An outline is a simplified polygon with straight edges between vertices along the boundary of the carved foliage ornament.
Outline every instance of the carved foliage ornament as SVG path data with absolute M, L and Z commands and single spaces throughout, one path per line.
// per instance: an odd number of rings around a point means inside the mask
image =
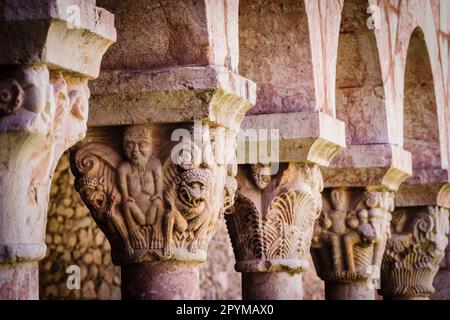
M 307 267 L 307 257 L 312 235 L 314 220 L 318 217 L 321 207 L 322 176 L 319 168 L 314 165 L 291 163 L 287 169 L 282 173 L 280 179 L 276 179 L 279 183 L 266 210 L 262 213 L 256 206 L 254 201 L 241 190 L 237 192 L 233 213 L 226 216 L 227 223 L 237 262 L 236 269 L 241 272 L 264 271 L 274 272 L 278 271 L 301 272 Z M 257 184 L 257 186 L 261 193 L 261 187 Z M 254 167 L 251 171 L 254 176 Z
M 444 256 L 448 241 L 449 225 L 449 210 L 441 207 L 430 206 L 421 208 L 406 208 L 398 210 L 394 213 L 391 225 L 393 235 L 387 243 L 381 270 L 381 294 L 385 296 L 428 296 L 434 293 L 433 280 L 439 269 L 439 263 Z
M 386 242 L 389 236 L 389 222 L 391 218 L 391 213 L 394 208 L 394 198 L 392 192 L 367 192 L 363 190 L 343 188 L 333 188 L 324 193 L 324 209 L 316 222 L 311 249 L 313 260 L 319 277 L 325 281 L 342 281 L 366 279 L 372 275 L 374 267 L 380 269 L 381 261 Z
M 170 137 L 161 137 L 161 131 L 146 125 L 134 125 L 126 128 L 123 133 L 121 146 L 114 142 L 114 138 L 93 138 L 79 144 L 71 154 L 72 168 L 76 177 L 76 188 L 83 200 L 89 208 L 94 218 L 111 243 L 114 264 L 123 264 L 141 261 L 164 260 L 194 261 L 198 262 L 206 260 L 207 243 L 215 232 L 220 214 L 225 211 L 232 201 L 228 199 L 225 207 L 221 207 L 225 197 L 234 198 L 234 177 L 227 175 L 226 165 L 216 163 L 209 158 L 199 163 L 186 162 L 194 158 L 193 153 L 199 150 L 208 155 L 212 149 L 211 142 L 214 132 L 205 125 L 203 129 L 206 133 L 204 142 L 183 141 L 185 149 L 175 161 L 170 153 L 173 146 L 167 149 L 168 144 L 162 145 L 156 140 L 170 141 Z

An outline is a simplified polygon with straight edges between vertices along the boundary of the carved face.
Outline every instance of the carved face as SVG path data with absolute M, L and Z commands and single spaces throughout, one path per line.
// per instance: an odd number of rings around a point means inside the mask
M 205 207 L 207 198 L 209 194 L 209 187 L 210 175 L 206 172 L 210 171 L 199 169 L 195 169 L 184 172 L 180 177 L 180 181 L 177 188 L 178 196 L 179 208 L 187 220 L 192 219 L 202 213 Z
M 82 187 L 80 191 L 80 193 L 83 199 L 87 205 L 91 206 L 94 211 L 98 211 L 104 207 L 106 203 L 106 194 L 103 186 L 99 184 L 95 186 L 91 185 L 87 185 Z
M 331 200 L 331 204 L 334 210 L 341 211 L 346 210 L 347 208 L 346 194 L 345 190 L 336 188 L 332 190 L 330 196 Z
M 237 183 L 235 179 L 229 176 L 227 176 L 224 191 L 224 203 L 223 208 L 226 214 L 228 211 L 231 207 L 233 207 L 235 200 L 235 195 L 237 188 Z
M 149 159 L 152 153 L 151 139 L 145 138 L 131 137 L 127 136 L 124 142 L 124 151 L 127 158 L 130 162 L 135 163 L 140 163 Z
M 272 179 L 272 177 L 270 174 L 270 164 L 252 164 L 251 167 L 251 171 L 252 177 L 256 186 L 261 190 L 265 189 L 270 183 Z
M 206 199 L 207 195 L 207 189 L 206 185 L 201 182 L 197 181 L 186 182 L 182 181 L 180 185 L 179 190 L 179 198 L 182 203 L 188 207 L 194 209 L 200 208 L 204 203 Z

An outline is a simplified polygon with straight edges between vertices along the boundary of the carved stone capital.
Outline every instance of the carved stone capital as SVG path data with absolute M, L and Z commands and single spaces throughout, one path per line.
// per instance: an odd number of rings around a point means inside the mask
M 386 298 L 400 299 L 409 298 L 428 297 L 434 293 L 433 280 L 439 269 L 439 263 L 445 255 L 445 250 L 448 244 L 449 224 L 449 210 L 438 206 L 430 206 L 426 207 L 411 207 L 397 208 L 393 215 L 391 224 L 392 234 L 386 245 L 381 271 L 381 286 L 380 293 Z
M 381 263 L 386 242 L 390 234 L 389 224 L 391 217 L 391 213 L 394 209 L 394 194 L 388 191 L 376 192 L 360 188 L 342 188 L 327 189 L 323 194 L 323 209 L 319 218 L 316 222 L 311 249 L 313 259 L 318 275 L 322 280 L 332 282 L 349 282 L 365 280 L 373 276 L 374 270 L 379 270 Z
M 279 172 L 273 175 L 269 171 L 269 166 L 261 165 L 239 165 L 238 180 L 239 189 L 237 193 L 233 212 L 226 216 L 227 223 L 236 259 L 236 270 L 240 272 L 279 272 L 300 273 L 308 268 L 307 258 L 312 236 L 314 223 L 321 210 L 321 192 L 323 188 L 321 172 L 317 165 L 293 162 L 281 165 Z
M 199 123 L 195 125 L 187 124 L 174 125 L 135 125 L 123 127 L 108 127 L 89 130 L 86 138 L 71 150 L 71 167 L 76 178 L 75 186 L 96 222 L 108 238 L 112 248 L 112 260 L 117 265 L 125 265 L 140 262 L 201 262 L 205 261 L 208 242 L 215 233 L 219 220 L 233 203 L 236 184 L 234 177 L 236 169 L 221 157 L 226 154 L 235 154 L 235 134 L 221 127 L 213 127 Z M 171 139 L 179 133 L 182 137 L 181 141 Z
M 2 151 L 0 158 L 2 165 L 0 169 L 1 181 L 0 204 L 2 215 L 1 223 L 2 231 L 0 237 L 0 263 L 7 263 L 37 261 L 45 256 L 46 247 L 44 242 L 48 195 L 52 175 L 59 159 L 64 151 L 84 136 L 86 129 L 89 93 L 86 79 L 70 76 L 65 76 L 59 71 L 50 71 L 45 67 L 3 67 L 4 72 L 0 78 L 0 101 L 3 114 L 0 118 L 0 143 Z

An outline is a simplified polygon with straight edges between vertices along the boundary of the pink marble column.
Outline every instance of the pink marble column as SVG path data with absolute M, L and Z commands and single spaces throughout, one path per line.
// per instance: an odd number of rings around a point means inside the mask
M 127 0 L 123 1 L 103 1 L 106 8 L 115 14 L 117 24 L 121 26 L 117 43 L 105 57 L 101 74 L 91 87 L 93 102 L 89 117 L 87 137 L 71 149 L 71 165 L 75 178 L 75 186 L 99 227 L 105 234 L 111 245 L 113 263 L 122 268 L 122 295 L 124 299 L 156 300 L 161 299 L 199 299 L 199 283 L 198 264 L 206 261 L 208 242 L 215 234 L 218 221 L 233 202 L 236 189 L 236 133 L 245 114 L 254 105 L 256 98 L 256 85 L 238 74 L 238 1 L 188 1 L 182 5 L 179 1 L 148 2 Z M 152 31 L 142 33 L 142 28 Z
M 199 271 L 198 264 L 180 263 L 135 263 L 121 267 L 122 297 L 123 300 L 196 300 L 200 299 L 199 290 Z
M 303 300 L 303 295 L 302 278 L 301 274 L 290 274 L 286 272 L 252 272 L 248 273 L 242 273 L 242 298 L 245 300 Z
M 0 299 L 38 299 L 38 269 L 37 262 L 45 256 L 46 246 L 44 241 L 49 190 L 54 169 L 62 153 L 85 135 L 88 110 L 89 89 L 88 80 L 98 77 L 102 55 L 115 40 L 113 17 L 109 12 L 95 6 L 95 1 L 89 1 L 81 5 L 80 1 L 27 1 L 15 0 L 1 2 L 0 33 L 0 147 L 0 273 Z M 74 9 L 79 17 L 73 21 L 69 15 Z

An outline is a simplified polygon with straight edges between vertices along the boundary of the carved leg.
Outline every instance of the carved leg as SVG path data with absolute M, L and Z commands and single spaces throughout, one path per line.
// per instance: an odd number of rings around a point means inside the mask
M 145 217 L 139 207 L 134 203 L 127 202 L 123 207 L 124 216 L 127 224 L 129 237 L 133 248 L 136 250 L 140 250 L 145 248 L 146 246 L 145 238 L 141 226 L 145 224 Z M 138 225 L 136 224 L 136 220 L 140 224 Z
M 330 253 L 331 253 L 334 270 L 334 271 L 339 272 L 343 271 L 342 252 L 341 238 L 339 235 L 331 234 L 333 233 L 328 233 L 328 244 L 330 248 Z
M 356 269 L 354 261 L 355 257 L 353 252 L 354 246 L 359 240 L 359 235 L 355 232 L 349 232 L 343 236 L 343 244 L 344 254 L 347 270 L 350 272 L 354 272 L 357 270 Z
M 115 228 L 123 241 L 125 249 L 128 255 L 131 256 L 133 255 L 134 251 L 129 239 L 129 235 L 123 218 L 118 210 L 113 208 L 114 212 L 112 216 L 112 221 Z
M 210 216 L 209 212 L 206 208 L 203 213 L 197 218 L 196 219 L 193 230 L 194 230 L 194 235 L 195 239 L 192 242 L 189 248 L 190 252 L 197 252 L 198 248 L 206 249 L 206 244 L 207 238 L 206 238 L 209 227 L 209 223 L 212 217 Z
M 164 247 L 164 238 L 162 229 L 164 221 L 164 209 L 163 204 L 161 200 L 157 199 L 150 206 L 149 211 L 147 217 L 147 224 L 151 225 L 150 247 L 160 249 Z

